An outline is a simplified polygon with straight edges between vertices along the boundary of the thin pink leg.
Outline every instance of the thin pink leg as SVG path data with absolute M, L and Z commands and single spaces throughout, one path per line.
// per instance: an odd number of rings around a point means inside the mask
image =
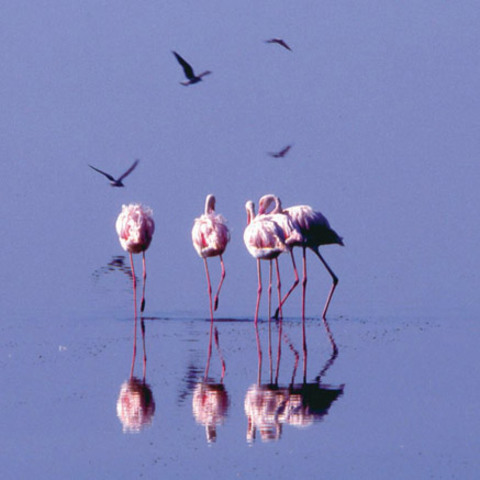
M 222 384 L 225 375 L 226 367 L 225 361 L 221 350 L 219 344 L 219 336 L 217 328 L 215 326 L 214 333 L 215 343 L 220 359 L 222 367 L 221 382 Z
M 271 302 L 272 280 L 272 260 L 269 260 L 269 274 L 268 297 L 268 349 L 270 372 L 270 383 L 272 383 L 273 375 L 273 365 L 272 348 L 271 325 Z
M 205 383 L 207 381 L 210 364 L 212 351 L 212 346 L 213 326 L 213 321 L 210 322 L 210 327 L 209 344 L 207 354 L 207 359 L 205 371 L 204 375 L 204 379 Z M 210 298 L 211 300 L 211 295 Z
M 145 252 L 142 252 L 143 273 L 143 287 L 142 294 L 141 307 L 140 311 L 143 312 L 145 307 L 145 294 L 146 274 L 146 267 L 145 256 Z
M 278 382 L 279 370 L 280 366 L 281 350 L 282 331 L 283 321 L 283 317 L 281 307 L 282 298 L 281 295 L 281 280 L 280 275 L 278 258 L 275 258 L 276 271 L 277 281 L 277 287 L 279 307 L 279 329 L 278 340 L 277 361 L 275 379 L 276 385 Z
M 144 320 L 145 319 L 141 318 L 141 330 L 142 334 L 143 354 L 143 381 L 145 384 L 146 376 L 146 368 L 147 360 L 146 351 L 145 332 L 145 325 Z
M 257 325 L 258 319 L 259 307 L 260 303 L 260 299 L 262 291 L 261 268 L 260 261 L 261 260 L 257 259 L 257 274 L 258 278 L 257 297 L 255 316 L 254 321 L 255 325 Z
M 258 328 L 258 324 L 256 323 L 253 325 L 255 326 L 256 338 L 257 345 L 258 361 L 258 365 L 257 382 L 260 386 L 261 382 L 262 360 L 262 354 L 260 338 Z
M 291 257 L 292 261 L 292 265 L 294 270 L 295 279 L 294 282 L 287 293 L 285 295 L 281 301 L 278 308 L 277 309 L 275 314 L 275 318 L 278 318 L 280 307 L 282 307 L 285 302 L 290 295 L 297 286 L 299 282 L 299 277 L 293 252 L 293 248 L 290 252 Z
M 306 382 L 307 366 L 307 354 L 306 331 L 305 307 L 306 301 L 307 272 L 306 253 L 306 249 L 307 248 L 303 247 L 303 270 L 302 293 L 302 333 L 303 359 L 303 381 Z
M 258 316 L 260 300 L 262 290 L 261 269 L 260 261 L 261 260 L 257 259 L 257 274 L 258 278 L 257 297 L 256 308 L 255 313 L 254 324 L 256 335 L 257 348 L 258 356 L 258 384 L 260 384 L 261 379 L 262 357 L 262 353 L 259 334 L 258 329 Z
M 136 352 L 137 332 L 137 316 L 135 312 L 134 327 L 134 332 L 133 351 L 131 365 L 130 375 L 130 379 L 132 379 L 133 378 L 134 368 L 136 357 Z
M 322 315 L 322 318 L 325 318 L 331 300 L 335 289 L 338 283 L 338 278 L 321 255 L 318 250 L 318 248 L 314 249 L 312 249 L 321 261 L 331 276 L 332 278 L 332 285 L 325 304 Z
M 221 277 L 217 290 L 214 301 L 214 310 L 216 311 L 218 307 L 219 297 L 220 291 L 224 281 L 225 277 L 226 274 L 223 260 L 222 255 L 220 255 L 221 271 Z
M 302 291 L 302 321 L 306 320 L 305 319 L 305 313 L 306 293 L 307 279 L 306 258 L 306 249 L 307 248 L 303 247 L 303 270 Z
M 130 261 L 131 269 L 133 284 L 133 290 L 134 312 L 134 334 L 133 351 L 131 367 L 130 378 L 134 377 L 133 376 L 134 367 L 136 356 L 137 329 L 137 318 L 136 301 L 137 303 L 136 294 L 136 279 L 133 261 L 132 253 L 130 253 Z
M 210 317 L 212 323 L 213 321 L 213 316 L 212 295 L 212 290 L 211 283 L 208 266 L 207 260 L 205 257 L 203 258 L 204 262 L 207 281 L 207 288 L 209 300 Z

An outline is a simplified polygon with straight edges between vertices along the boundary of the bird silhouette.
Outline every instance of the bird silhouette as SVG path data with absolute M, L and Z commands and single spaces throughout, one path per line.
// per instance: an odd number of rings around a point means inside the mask
M 124 187 L 123 180 L 126 177 L 135 169 L 139 162 L 138 158 L 128 170 L 124 173 L 117 179 L 116 179 L 111 175 L 91 165 L 89 165 L 92 169 L 102 174 L 110 180 L 110 182 L 111 186 L 116 187 Z
M 289 50 L 289 51 L 293 51 L 292 50 L 283 39 L 275 38 L 271 38 L 273 39 L 266 40 L 265 43 L 276 43 Z
M 277 152 L 269 152 L 269 155 L 274 158 L 283 158 L 289 151 L 292 147 L 292 145 L 288 145 L 281 150 Z
M 172 51 L 176 58 L 178 62 L 182 67 L 185 75 L 188 80 L 187 82 L 179 82 L 183 85 L 186 86 L 197 83 L 201 81 L 203 76 L 204 76 L 209 74 L 213 72 L 207 70 L 198 75 L 195 75 L 194 71 L 191 65 L 187 62 L 176 52 Z

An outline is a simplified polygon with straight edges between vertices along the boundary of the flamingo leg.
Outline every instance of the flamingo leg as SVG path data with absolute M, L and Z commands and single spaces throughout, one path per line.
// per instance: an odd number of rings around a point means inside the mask
M 258 316 L 260 300 L 262 289 L 261 272 L 261 268 L 260 261 L 261 260 L 257 259 L 257 271 L 258 279 L 257 298 L 255 314 L 254 323 L 256 335 L 257 348 L 258 354 L 258 383 L 260 384 L 261 379 L 262 357 L 262 353 L 259 334 L 258 329 Z
M 219 337 L 217 328 L 215 327 L 214 333 L 215 343 L 220 359 L 222 366 L 221 383 L 223 383 L 224 375 L 225 375 L 226 367 L 225 361 L 221 350 L 219 344 Z
M 136 335 L 137 329 L 137 316 L 135 312 L 134 327 L 134 334 L 133 351 L 131 365 L 130 375 L 130 379 L 132 379 L 133 378 L 134 368 L 136 357 L 136 351 L 137 333 Z
M 143 272 L 143 287 L 141 305 L 141 312 L 143 312 L 145 307 L 145 294 L 146 274 L 146 269 L 145 252 L 142 252 Z
M 212 290 L 209 272 L 208 265 L 206 257 L 203 258 L 204 262 L 205 269 L 207 281 L 207 290 L 209 298 L 209 302 L 210 316 L 211 322 L 213 322 L 213 316 L 212 295 Z
M 299 277 L 293 252 L 293 248 L 290 252 L 291 257 L 292 261 L 292 264 L 294 271 L 295 278 L 294 282 L 287 293 L 285 295 L 281 301 L 279 306 L 276 311 L 275 314 L 274 318 L 278 320 L 279 311 L 287 299 L 299 283 Z
M 143 353 L 143 381 L 145 384 L 146 376 L 146 367 L 147 359 L 146 352 L 145 333 L 145 325 L 144 320 L 145 319 L 141 318 L 141 329 L 142 335 Z
M 268 352 L 269 356 L 270 376 L 270 383 L 272 383 L 273 367 L 272 347 L 271 324 L 271 302 L 272 280 L 272 260 L 269 260 L 269 274 L 268 297 Z
M 335 289 L 338 283 L 338 278 L 323 258 L 318 250 L 318 248 L 313 248 L 315 249 L 312 249 L 321 261 L 331 276 L 332 278 L 332 285 L 330 290 L 323 310 L 322 317 L 324 319 L 326 318 L 326 314 L 331 300 Z
M 209 347 L 208 345 L 207 359 L 204 376 L 204 381 L 206 382 L 207 381 L 210 364 L 212 351 L 212 347 L 213 327 L 213 321 L 211 321 L 210 324 Z
M 302 291 L 302 320 L 304 323 L 305 319 L 305 312 L 306 294 L 307 278 L 306 257 L 306 247 L 303 247 L 303 270 Z
M 262 291 L 261 268 L 260 261 L 261 260 L 257 259 L 257 274 L 258 278 L 257 297 L 255 315 L 254 322 L 256 326 L 258 321 L 258 316 L 260 301 L 260 299 Z
M 282 328 L 283 324 L 283 319 L 281 307 L 281 299 L 282 301 L 281 292 L 281 282 L 280 275 L 278 258 L 275 258 L 276 269 L 278 297 L 280 317 L 279 330 L 278 336 L 279 336 L 278 340 L 277 363 L 276 367 L 275 382 L 277 385 L 278 380 L 280 364 L 281 352 Z
M 217 290 L 214 301 L 214 310 L 216 311 L 218 307 L 219 296 L 220 290 L 223 284 L 225 277 L 226 274 L 222 255 L 220 255 L 221 271 L 221 277 Z

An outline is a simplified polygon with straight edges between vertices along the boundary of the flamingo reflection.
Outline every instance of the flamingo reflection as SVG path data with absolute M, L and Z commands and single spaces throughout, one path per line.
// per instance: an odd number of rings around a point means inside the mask
M 224 359 L 219 345 L 218 330 L 210 322 L 210 333 L 209 342 L 205 372 L 202 381 L 198 382 L 194 389 L 192 404 L 193 414 L 195 419 L 198 424 L 205 426 L 206 436 L 208 444 L 215 442 L 217 437 L 217 426 L 224 424 L 227 415 L 229 404 L 229 398 L 223 382 L 226 368 Z M 219 382 L 214 381 L 209 375 L 213 337 L 220 358 L 221 366 L 221 374 Z
M 244 403 L 244 407 L 248 422 L 246 438 L 249 443 L 254 443 L 258 431 L 263 442 L 274 441 L 281 439 L 283 426 L 288 425 L 296 427 L 307 427 L 322 420 L 327 415 L 332 404 L 343 394 L 344 385 L 334 386 L 322 383 L 322 379 L 333 364 L 338 355 L 338 347 L 333 348 L 329 357 L 313 382 L 306 382 L 306 348 L 303 349 L 304 360 L 303 381 L 295 384 L 295 379 L 299 355 L 293 344 L 287 335 L 283 332 L 282 339 L 289 347 L 295 358 L 290 384 L 282 385 L 278 382 L 278 376 L 275 377 L 274 382 L 261 383 L 261 366 L 259 366 L 259 374 L 258 381 L 248 389 Z M 277 362 L 277 373 L 281 352 L 279 348 Z M 260 351 L 258 357 L 260 364 L 262 356 Z M 261 344 L 257 341 L 257 347 Z
M 117 410 L 117 415 L 123 426 L 123 433 L 137 433 L 152 423 L 155 411 L 155 403 L 152 391 L 146 380 L 146 366 L 147 362 L 145 340 L 145 326 L 144 319 L 141 317 L 141 325 L 143 352 L 143 370 L 141 379 L 134 376 L 134 370 L 136 358 L 137 326 L 137 317 L 135 313 L 133 351 L 129 379 L 122 384 L 116 406 Z

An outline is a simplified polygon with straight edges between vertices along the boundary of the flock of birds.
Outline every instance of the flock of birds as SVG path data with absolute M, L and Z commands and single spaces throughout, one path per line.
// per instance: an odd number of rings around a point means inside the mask
M 248 251 L 257 261 L 258 288 L 255 315 L 255 324 L 257 324 L 262 287 L 261 260 L 268 260 L 270 265 L 269 286 L 269 311 L 272 282 L 272 262 L 275 263 L 278 297 L 278 307 L 275 313 L 275 318 L 281 317 L 283 305 L 300 281 L 293 251 L 293 247 L 301 247 L 303 252 L 302 303 L 301 312 L 304 319 L 307 278 L 306 259 L 306 249 L 312 250 L 322 263 L 332 278 L 332 285 L 326 300 L 322 315 L 324 319 L 339 279 L 319 252 L 319 246 L 330 244 L 343 245 L 343 240 L 330 226 L 329 222 L 323 214 L 306 205 L 293 206 L 284 209 L 279 198 L 271 193 L 259 199 L 257 215 L 253 201 L 247 201 L 245 206 L 247 214 L 247 225 L 244 232 L 244 242 Z M 225 269 L 223 255 L 230 239 L 230 233 L 224 217 L 215 211 L 215 197 L 211 194 L 206 197 L 204 213 L 194 221 L 192 232 L 193 245 L 199 256 L 203 258 L 206 273 L 210 307 L 210 317 L 213 322 L 213 312 L 218 309 L 219 296 L 225 277 Z M 141 312 L 145 307 L 145 290 L 146 274 L 145 253 L 151 242 L 155 227 L 151 208 L 138 204 L 131 204 L 122 206 L 122 211 L 116 220 L 116 228 L 121 245 L 129 254 L 134 288 L 136 292 L 136 280 L 132 255 L 142 253 L 143 267 L 143 290 L 141 304 Z M 295 279 L 286 294 L 282 297 L 278 258 L 283 253 L 288 253 L 291 258 Z M 212 73 L 208 70 L 196 75 L 193 68 L 178 52 L 172 51 L 176 59 L 183 69 L 187 81 L 179 83 L 186 86 L 200 82 L 203 77 Z M 219 257 L 221 265 L 221 277 L 213 301 L 211 283 L 207 260 L 211 257 Z M 105 176 L 113 187 L 124 187 L 123 181 L 137 166 L 140 160 L 136 160 L 119 178 L 89 164 L 92 169 Z M 273 38 L 264 42 L 277 44 L 290 51 L 292 50 L 283 39 Z M 275 158 L 283 158 L 293 146 L 289 145 L 278 152 L 269 154 Z

